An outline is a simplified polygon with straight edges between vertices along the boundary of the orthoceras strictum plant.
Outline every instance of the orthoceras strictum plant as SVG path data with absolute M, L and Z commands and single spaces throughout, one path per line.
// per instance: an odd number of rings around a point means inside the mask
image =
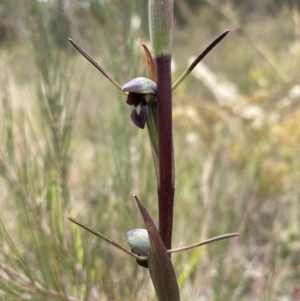
M 155 153 L 158 153 L 157 130 L 156 84 L 156 79 L 154 62 L 150 52 L 146 46 L 147 45 L 142 45 L 144 49 L 147 61 L 149 75 L 150 79 L 143 77 L 137 77 L 122 86 L 107 72 L 86 52 L 73 40 L 69 39 L 73 46 L 94 66 L 122 92 L 127 95 L 127 99 L 126 103 L 133 106 L 131 114 L 131 119 L 136 126 L 142 129 L 144 129 L 146 122 L 148 129 L 150 138 L 152 145 L 155 149 Z M 174 91 L 210 51 L 230 32 L 226 30 L 213 40 L 199 55 L 172 86 L 172 91 Z
M 137 262 L 144 267 L 149 267 L 150 275 L 156 291 L 159 300 L 180 300 L 179 295 L 179 291 L 173 266 L 170 258 L 170 254 L 176 252 L 186 250 L 216 241 L 238 235 L 238 233 L 231 233 L 219 236 L 184 247 L 174 249 L 170 248 L 172 235 L 172 211 L 170 216 L 163 216 L 163 211 L 164 207 L 160 204 L 162 198 L 160 194 L 162 190 L 161 175 L 165 176 L 162 171 L 163 165 L 159 144 L 160 138 L 159 125 L 160 115 L 158 102 L 158 84 L 156 80 L 157 72 L 155 63 L 147 47 L 143 45 L 146 56 L 150 78 L 140 77 L 135 78 L 122 86 L 111 76 L 89 55 L 76 43 L 70 39 L 70 41 L 75 48 L 121 91 L 127 96 L 127 104 L 133 106 L 131 114 L 131 119 L 136 126 L 142 129 L 147 125 L 152 151 L 153 158 L 157 181 L 159 203 L 159 221 L 168 220 L 167 231 L 160 224 L 158 229 L 147 211 L 136 196 L 134 196 L 144 221 L 146 229 L 136 229 L 132 230 L 127 233 L 127 241 L 132 251 L 125 249 L 117 243 L 98 232 L 93 230 L 72 218 L 68 218 L 76 224 L 97 236 L 131 256 L 137 259 Z M 176 82 L 171 86 L 171 91 L 174 91 L 204 57 L 230 32 L 227 29 L 216 38 L 204 49 Z M 174 162 L 171 163 L 172 172 L 174 175 Z M 171 181 L 171 187 L 174 183 L 174 176 L 173 175 Z M 171 188 L 170 194 L 174 193 Z

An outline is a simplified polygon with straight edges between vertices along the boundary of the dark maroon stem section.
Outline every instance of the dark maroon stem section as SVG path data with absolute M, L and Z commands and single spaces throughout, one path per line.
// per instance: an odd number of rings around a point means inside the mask
M 159 56 L 155 58 L 156 71 L 157 87 L 158 124 L 159 148 L 159 176 L 158 191 L 159 213 L 159 231 L 163 241 L 167 249 L 171 249 L 172 237 L 173 210 L 174 198 L 174 168 L 173 149 L 172 126 L 172 94 L 171 85 L 172 87 L 171 78 L 171 55 L 165 55 L 163 56 Z

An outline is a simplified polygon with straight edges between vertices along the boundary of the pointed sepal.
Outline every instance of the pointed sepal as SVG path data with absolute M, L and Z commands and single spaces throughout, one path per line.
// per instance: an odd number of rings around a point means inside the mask
M 146 45 L 143 44 L 142 46 L 144 49 L 147 61 L 148 67 L 149 76 L 152 81 L 156 82 L 155 66 L 153 58 L 149 50 Z
M 144 261 L 148 258 L 144 256 L 140 256 L 135 253 L 131 252 L 124 248 L 116 242 L 107 237 L 100 233 L 83 224 L 75 219 L 70 217 L 67 218 L 72 222 L 76 224 L 87 231 L 93 234 L 101 239 L 105 241 L 116 248 L 120 249 L 120 250 L 129 255 L 136 258 L 138 260 Z
M 229 33 L 229 30 L 226 30 L 222 33 L 211 42 L 196 58 L 192 63 L 184 72 L 180 77 L 172 86 L 172 91 L 174 91 L 184 80 L 193 70 L 204 58 L 225 36 Z

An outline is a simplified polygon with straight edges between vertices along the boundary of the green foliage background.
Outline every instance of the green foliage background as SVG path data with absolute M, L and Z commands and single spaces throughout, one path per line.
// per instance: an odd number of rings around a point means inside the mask
M 153 216 L 157 217 L 155 177 L 147 133 L 136 128 L 130 121 L 130 108 L 125 103 L 125 97 L 71 47 L 67 40 L 70 36 L 122 84 L 137 76 L 147 76 L 146 63 L 141 44 L 149 44 L 146 1 L 64 1 L 2 1 L 0 5 L 1 65 L 0 84 L 0 142 L 0 203 L 1 209 L 0 244 L 0 300 L 155 300 L 155 295 L 147 270 L 141 268 L 131 259 L 68 222 L 67 217 L 72 216 L 125 246 L 127 230 L 144 226 L 131 194 L 136 193 Z M 183 300 L 299 300 L 299 250 L 299 191 L 300 89 L 299 84 L 300 44 L 300 9 L 297 1 L 207 1 L 175 1 L 175 16 L 173 50 L 174 82 L 187 66 L 190 57 L 195 56 L 217 35 L 225 29 L 230 29 L 232 33 L 202 62 L 207 68 L 202 78 L 191 75 L 174 93 L 174 142 L 176 162 L 176 185 L 173 246 L 178 247 L 227 232 L 241 232 L 241 237 L 174 255 L 173 259 Z

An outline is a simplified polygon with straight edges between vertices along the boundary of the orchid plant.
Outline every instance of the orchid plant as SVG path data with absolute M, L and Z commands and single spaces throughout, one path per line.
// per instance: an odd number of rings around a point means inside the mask
M 219 240 L 239 235 L 239 233 L 231 233 L 219 236 L 187 246 L 173 249 L 171 245 L 172 237 L 175 182 L 175 171 L 173 151 L 172 120 L 172 93 L 197 65 L 229 32 L 228 30 L 223 32 L 206 47 L 172 86 L 171 79 L 171 44 L 172 38 L 173 0 L 149 0 L 149 18 L 150 36 L 152 44 L 153 58 L 147 46 L 143 45 L 148 65 L 149 78 L 141 77 L 134 78 L 124 85 L 120 84 L 74 41 L 69 39 L 73 46 L 127 97 L 126 104 L 133 106 L 130 119 L 138 128 L 142 129 L 146 126 L 148 130 L 157 182 L 159 217 L 159 224 L 158 229 L 151 217 L 136 195 L 134 197 L 144 221 L 146 229 L 133 229 L 127 233 L 127 241 L 131 250 L 127 249 L 100 233 L 90 228 L 73 218 L 68 219 L 74 223 L 97 236 L 136 259 L 139 265 L 149 269 L 151 279 L 155 289 L 158 300 L 163 301 L 170 300 L 175 301 L 180 300 L 179 290 L 170 254 L 190 249 Z

